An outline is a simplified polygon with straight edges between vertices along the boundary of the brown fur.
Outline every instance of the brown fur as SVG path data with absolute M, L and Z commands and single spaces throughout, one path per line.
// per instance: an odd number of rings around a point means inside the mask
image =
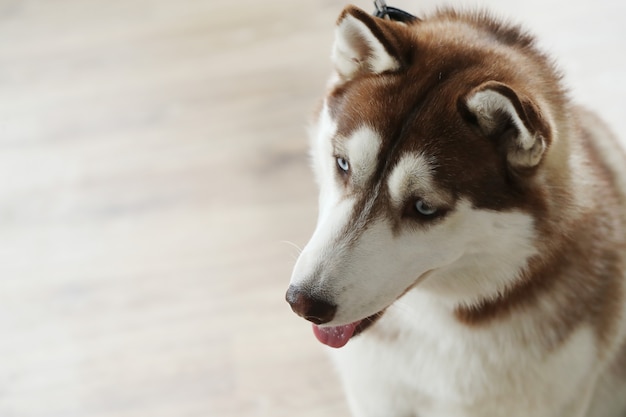
M 532 307 L 539 298 L 563 294 L 558 310 L 560 315 L 551 318 L 544 315 L 537 315 L 538 321 L 548 334 L 557 331 L 559 336 L 550 342 L 561 342 L 582 323 L 589 323 L 596 331 L 598 338 L 604 342 L 612 342 L 611 337 L 619 320 L 621 307 L 624 301 L 624 292 L 622 278 L 623 272 L 626 267 L 620 254 L 626 252 L 626 238 L 619 233 L 626 225 L 612 213 L 615 207 L 623 205 L 624 199 L 620 192 L 613 172 L 605 165 L 593 144 L 594 138 L 581 126 L 576 131 L 590 160 L 588 164 L 590 171 L 588 181 L 593 181 L 599 206 L 587 212 L 578 212 L 569 221 L 565 213 L 561 222 L 544 225 L 542 233 L 550 243 L 540 257 L 550 262 L 536 260 L 523 275 L 520 281 L 497 299 L 484 301 L 478 305 L 458 307 L 457 314 L 458 319 L 470 325 L 480 325 L 496 318 L 506 316 L 519 309 Z M 612 242 L 606 249 L 589 242 Z M 557 212 L 546 215 L 558 218 Z M 567 206 L 559 208 L 566 213 Z
M 469 326 L 478 326 L 510 318 L 514 312 L 524 309 L 532 312 L 548 346 L 555 348 L 583 323 L 592 324 L 600 341 L 611 343 L 624 299 L 623 279 L 626 223 L 623 216 L 615 216 L 614 207 L 624 206 L 624 196 L 619 194 L 613 172 L 605 165 L 594 146 L 591 134 L 582 126 L 574 124 L 577 115 L 561 85 L 560 76 L 550 61 L 535 48 L 533 39 L 518 28 L 496 22 L 484 13 L 467 15 L 445 10 L 414 24 L 404 25 L 369 17 L 357 9 L 347 8 L 340 20 L 349 12 L 362 20 L 401 64 L 401 69 L 379 75 L 361 71 L 353 78 L 337 85 L 329 95 L 327 101 L 332 117 L 339 121 L 337 141 L 341 141 L 360 125 L 375 123 L 374 128 L 385 138 L 373 184 L 386 176 L 401 153 L 420 151 L 437 157 L 441 163 L 434 175 L 439 186 L 451 192 L 453 199 L 467 198 L 478 208 L 501 211 L 522 210 L 535 216 L 541 254 L 532 260 L 515 285 L 495 299 L 484 299 L 473 305 L 457 307 L 456 318 Z M 506 155 L 510 148 L 501 132 L 493 137 L 485 137 L 464 106 L 465 97 L 481 85 L 494 82 L 498 92 L 511 99 L 527 128 L 545 138 L 548 148 L 540 165 L 519 170 L 507 164 Z M 570 172 L 568 159 L 573 146 L 586 150 L 590 157 L 585 166 L 588 184 L 596 190 L 597 205 L 582 208 L 572 191 L 576 172 Z M 541 298 L 554 296 L 559 306 L 555 315 L 541 310 Z M 371 214 L 372 218 L 384 210 L 394 217 L 398 214 L 379 199 L 379 204 Z

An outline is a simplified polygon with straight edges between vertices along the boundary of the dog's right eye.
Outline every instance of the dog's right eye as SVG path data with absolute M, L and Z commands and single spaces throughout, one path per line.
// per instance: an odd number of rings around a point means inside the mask
M 341 157 L 336 157 L 337 165 L 343 172 L 347 173 L 349 170 L 349 164 L 347 160 L 345 158 Z

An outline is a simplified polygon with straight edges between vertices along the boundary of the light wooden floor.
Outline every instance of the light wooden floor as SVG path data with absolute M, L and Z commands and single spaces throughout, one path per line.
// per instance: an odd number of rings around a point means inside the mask
M 130 417 L 347 416 L 347 408 L 329 362 L 304 321 L 295 317 L 282 299 L 297 250 L 289 242 L 304 246 L 316 217 L 315 188 L 307 167 L 305 123 L 325 83 L 334 21 L 344 3 L 326 0 L 205 1 L 193 0 L 0 0 L 0 417 L 126 416 Z M 626 40 L 624 3 L 610 0 L 584 2 L 490 0 L 503 14 L 521 19 L 537 31 L 562 60 L 576 97 L 600 110 L 616 129 L 626 132 L 625 109 Z M 393 3 L 416 12 L 432 8 L 435 0 Z M 358 1 L 358 5 L 371 10 L 370 1 Z

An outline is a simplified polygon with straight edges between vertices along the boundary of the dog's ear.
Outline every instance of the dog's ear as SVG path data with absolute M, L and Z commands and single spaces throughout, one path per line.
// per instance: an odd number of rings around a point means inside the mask
M 519 94 L 506 84 L 494 81 L 488 81 L 475 88 L 462 100 L 460 108 L 467 118 L 479 126 L 484 134 L 496 141 L 497 145 L 503 149 L 510 167 L 519 170 L 528 170 L 538 166 L 551 142 L 551 130 L 549 125 L 537 104 L 529 98 Z
M 347 6 L 338 18 L 332 55 L 334 65 L 341 79 L 346 81 L 361 73 L 381 73 L 396 70 L 401 67 L 401 61 L 397 45 L 397 34 L 392 33 L 402 24 L 387 21 L 371 16 L 366 12 L 354 6 Z

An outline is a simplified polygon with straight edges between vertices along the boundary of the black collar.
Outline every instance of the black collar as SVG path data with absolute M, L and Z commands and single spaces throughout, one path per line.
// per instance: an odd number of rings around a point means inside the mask
M 408 23 L 413 22 L 419 19 L 415 16 L 400 9 L 395 8 L 387 6 L 385 0 L 375 0 L 374 2 L 376 9 L 373 14 L 377 17 L 382 18 L 387 18 L 393 21 L 396 21 Z

